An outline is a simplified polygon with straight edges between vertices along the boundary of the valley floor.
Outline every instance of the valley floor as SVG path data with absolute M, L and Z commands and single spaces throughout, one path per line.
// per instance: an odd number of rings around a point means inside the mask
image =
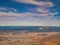
M 21 31 L 17 32 L 13 32 L 15 33 L 11 32 L 4 32 L 0 34 L 0 45 L 60 45 L 60 32 L 30 32 Z

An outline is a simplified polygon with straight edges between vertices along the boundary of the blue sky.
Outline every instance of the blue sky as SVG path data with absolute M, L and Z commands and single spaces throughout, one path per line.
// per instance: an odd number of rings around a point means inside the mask
M 60 26 L 60 0 L 0 0 L 0 26 Z

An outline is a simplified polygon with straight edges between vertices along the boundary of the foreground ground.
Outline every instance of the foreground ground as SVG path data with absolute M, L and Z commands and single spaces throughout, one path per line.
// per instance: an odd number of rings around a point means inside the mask
M 21 31 L 23 32 L 17 32 L 19 33 L 14 32 L 16 33 L 10 32 L 9 33 L 5 32 L 0 34 L 0 45 L 60 45 L 60 33 L 58 32 L 25 32 Z

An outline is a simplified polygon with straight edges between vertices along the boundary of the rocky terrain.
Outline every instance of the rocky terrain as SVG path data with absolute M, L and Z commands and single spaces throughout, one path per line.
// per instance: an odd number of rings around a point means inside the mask
M 59 32 L 24 32 L 22 31 L 22 32 L 19 32 L 17 33 L 16 32 L 13 34 L 13 32 L 7 33 L 7 32 L 3 32 L 3 34 L 0 34 L 0 45 L 60 45 L 60 33 Z M 16 34 L 15 34 L 16 33 Z

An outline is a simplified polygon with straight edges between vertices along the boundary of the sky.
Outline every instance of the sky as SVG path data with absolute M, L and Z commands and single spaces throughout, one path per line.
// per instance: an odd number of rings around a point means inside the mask
M 60 26 L 60 0 L 0 0 L 0 26 Z

